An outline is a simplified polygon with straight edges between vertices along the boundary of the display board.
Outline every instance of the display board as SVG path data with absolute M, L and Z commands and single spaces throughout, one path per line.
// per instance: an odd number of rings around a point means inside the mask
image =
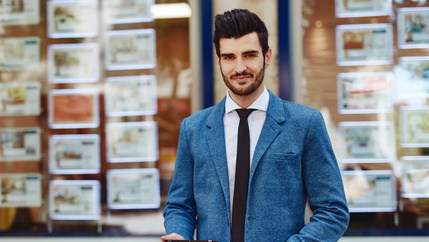
M 429 140 L 428 132 L 429 124 L 429 62 L 427 57 L 429 16 L 429 1 L 405 0 L 337 0 L 333 1 L 302 1 L 302 44 L 303 48 L 302 73 L 302 80 L 295 83 L 302 103 L 321 111 L 325 119 L 337 159 L 342 172 L 351 218 L 346 235 L 363 236 L 373 234 L 390 236 L 399 235 L 427 235 L 427 213 L 429 206 L 427 195 Z
M 160 216 L 171 180 L 179 133 L 180 124 L 183 118 L 190 115 L 190 103 L 189 50 L 189 19 L 156 20 L 152 17 L 151 10 L 155 0 L 124 1 L 120 0 L 9 0 L 0 2 L 0 189 L 0 238 L 4 234 L 11 236 L 65 235 L 71 231 L 76 234 L 111 235 L 112 231 L 126 234 L 129 215 L 138 216 L 144 221 L 151 220 L 154 213 Z M 162 223 L 131 233 L 135 234 L 162 234 Z

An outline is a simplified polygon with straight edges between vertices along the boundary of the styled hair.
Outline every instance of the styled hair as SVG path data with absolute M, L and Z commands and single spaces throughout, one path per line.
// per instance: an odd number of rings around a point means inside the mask
M 236 39 L 253 32 L 257 33 L 262 49 L 264 56 L 269 49 L 268 42 L 268 32 L 266 27 L 263 21 L 255 14 L 246 9 L 233 9 L 233 10 L 224 12 L 223 14 L 219 14 L 215 16 L 213 42 L 214 43 L 217 56 L 220 57 L 220 49 L 219 42 L 220 38 L 234 38 Z

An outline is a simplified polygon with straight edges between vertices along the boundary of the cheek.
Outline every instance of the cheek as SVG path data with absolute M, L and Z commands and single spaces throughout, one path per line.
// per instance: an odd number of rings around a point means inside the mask
M 251 65 L 253 66 L 249 67 L 249 71 L 250 69 L 252 73 L 256 74 L 260 72 L 263 68 L 263 65 L 258 63 L 259 64 Z
M 220 70 L 224 75 L 228 76 L 231 72 L 233 69 L 230 67 L 232 66 L 224 63 L 223 63 L 221 64 L 220 65 Z

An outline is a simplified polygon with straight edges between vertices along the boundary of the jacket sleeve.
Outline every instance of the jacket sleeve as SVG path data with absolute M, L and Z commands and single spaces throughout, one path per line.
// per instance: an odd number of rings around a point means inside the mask
M 309 221 L 299 232 L 288 239 L 288 242 L 299 241 L 338 241 L 347 229 L 349 221 L 349 213 L 345 196 L 341 175 L 321 113 L 317 110 L 312 116 L 307 133 L 303 150 L 302 163 L 303 181 L 307 193 L 309 204 L 313 214 Z
M 196 224 L 196 208 L 193 193 L 193 156 L 191 151 L 189 145 L 186 133 L 186 118 L 181 124 L 178 148 L 176 159 L 174 175 L 170 188 L 165 208 L 163 214 L 165 219 L 164 224 L 166 230 L 166 234 L 176 233 L 184 237 L 184 239 L 189 240 L 193 239 L 193 236 Z

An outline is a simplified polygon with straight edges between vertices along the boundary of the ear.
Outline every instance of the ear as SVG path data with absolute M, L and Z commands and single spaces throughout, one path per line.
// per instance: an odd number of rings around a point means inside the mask
M 264 57 L 265 59 L 265 68 L 266 68 L 270 65 L 270 61 L 272 56 L 272 50 L 273 49 L 269 48 Z

